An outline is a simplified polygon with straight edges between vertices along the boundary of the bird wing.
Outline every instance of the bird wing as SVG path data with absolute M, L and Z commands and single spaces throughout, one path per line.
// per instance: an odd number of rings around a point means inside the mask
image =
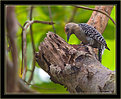
M 94 39 L 101 44 L 105 46 L 107 46 L 106 42 L 102 35 L 93 27 L 85 23 L 82 23 L 78 25 L 81 26 L 86 35 L 89 36 L 89 37 Z

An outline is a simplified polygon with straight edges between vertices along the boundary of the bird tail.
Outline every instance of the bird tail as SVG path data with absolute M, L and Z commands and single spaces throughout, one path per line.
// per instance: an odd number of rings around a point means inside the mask
M 101 64 L 102 58 L 102 49 L 99 49 L 98 52 L 98 59 L 100 62 Z
M 109 50 L 110 52 L 110 50 L 107 46 L 106 44 L 105 48 Z

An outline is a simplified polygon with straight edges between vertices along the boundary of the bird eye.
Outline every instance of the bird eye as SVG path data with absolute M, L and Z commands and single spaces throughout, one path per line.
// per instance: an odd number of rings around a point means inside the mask
M 69 28 L 65 27 L 65 32 L 68 32 L 69 30 Z

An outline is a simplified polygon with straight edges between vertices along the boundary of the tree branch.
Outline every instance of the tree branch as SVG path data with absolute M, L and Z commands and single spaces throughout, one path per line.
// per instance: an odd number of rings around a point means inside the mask
M 75 16 L 77 11 L 77 7 L 73 7 L 75 8 L 73 9 L 72 14 L 70 18 L 67 23 L 72 22 L 74 20 L 74 16 Z
M 7 54 L 7 78 L 6 76 L 7 80 L 6 79 L 7 83 L 7 90 L 5 91 L 9 92 L 13 92 L 18 90 L 16 85 L 17 83 L 17 78 L 18 66 L 17 68 L 18 64 L 18 59 L 17 55 L 18 57 L 17 52 L 18 52 L 17 50 L 16 43 L 16 39 L 17 23 L 14 10 L 15 10 L 15 7 L 11 6 L 7 6 L 6 9 L 7 13 L 6 11 L 6 23 L 7 31 L 7 35 L 11 48 L 12 58 L 12 62 L 10 63 L 8 56 Z
M 36 63 L 35 56 L 35 46 L 33 36 L 32 25 L 30 25 L 30 32 L 32 44 L 33 52 L 33 62 L 31 74 L 29 78 L 28 83 L 30 83 L 32 81 L 35 67 L 35 61 Z M 32 20 L 32 16 L 33 6 L 31 6 L 30 13 L 30 22 Z
M 53 21 L 51 11 L 50 5 L 49 7 L 48 5 L 49 14 L 51 21 L 52 23 Z M 55 30 L 54 24 L 52 25 L 54 32 L 55 34 L 56 32 L 56 28 Z
M 26 51 L 27 47 L 26 38 L 26 30 L 25 32 L 23 27 L 22 32 L 22 67 L 23 71 L 22 78 L 23 79 L 25 80 L 27 69 L 27 58 Z M 24 70 L 23 68 L 24 65 Z
M 91 47 L 87 46 L 86 47 L 82 46 L 78 46 L 77 50 L 70 45 L 65 42 L 62 38 L 55 34 L 51 32 L 49 32 L 44 40 L 45 41 L 41 43 L 39 47 L 39 51 L 40 52 L 36 53 L 36 59 L 40 67 L 46 71 L 50 76 L 52 78 L 50 78 L 53 82 L 58 83 L 68 88 L 66 89 L 71 93 L 113 93 L 115 92 L 115 72 L 114 72 L 103 66 L 101 64 L 95 57 L 95 55 Z
M 101 34 L 103 33 L 107 25 L 109 18 L 103 14 L 99 12 L 95 11 L 94 11 L 91 16 L 87 23 L 88 24 L 92 26 L 98 30 Z M 113 7 L 113 5 L 109 5 L 111 6 L 95 6 L 96 11 L 97 10 L 100 10 L 107 13 L 109 15 L 110 15 Z M 98 54 L 98 49 L 96 49 L 94 48 L 96 54 Z
M 110 17 L 108 17 L 103 14 L 96 11 L 94 11 L 91 16 L 87 23 L 87 24 L 91 25 L 97 29 L 100 33 L 103 33 L 107 25 L 109 18 Z M 107 12 L 107 14 L 109 14 L 110 16 L 113 6 L 114 5 L 109 5 L 111 6 L 96 6 L 95 9 L 100 10 Z
M 48 22 L 44 21 L 33 20 L 35 21 L 26 21 L 23 26 L 22 31 L 22 67 L 23 69 L 23 64 L 24 62 L 24 70 L 22 78 L 23 79 L 25 80 L 25 76 L 27 71 L 27 67 L 26 60 L 27 62 L 26 51 L 26 29 L 31 25 L 34 23 L 38 23 L 47 24 L 51 25 L 55 23 L 51 22 Z M 31 75 L 29 82 L 30 81 L 32 77 Z M 24 60 L 25 61 L 23 61 L 23 60 Z
M 34 20 L 32 21 L 26 21 L 25 24 L 24 29 L 25 31 L 28 27 L 34 23 L 39 23 L 51 25 L 56 23 L 52 22 L 42 21 Z
M 75 7 L 85 9 L 95 11 L 99 12 L 105 15 L 109 18 L 110 18 L 111 21 L 116 25 L 115 21 L 112 19 L 108 13 L 102 10 L 90 8 L 82 6 L 75 5 Z M 111 7 L 110 5 L 109 7 Z

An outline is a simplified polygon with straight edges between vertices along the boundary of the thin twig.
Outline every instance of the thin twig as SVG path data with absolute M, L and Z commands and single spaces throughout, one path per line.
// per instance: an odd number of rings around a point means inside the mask
M 24 69 L 22 77 L 22 79 L 26 80 L 25 79 L 25 78 L 27 70 L 27 62 L 26 49 L 27 48 L 26 45 L 27 47 L 26 40 L 26 32 L 24 31 L 21 33 L 23 34 L 22 38 L 24 39 L 22 39 L 23 45 L 22 49 L 23 47 L 22 57 L 23 55 L 24 65 Z M 23 61 L 22 60 L 22 62 L 23 62 Z M 22 64 L 23 66 L 23 63 Z
M 111 18 L 109 14 L 103 11 L 95 9 L 82 6 L 74 5 L 75 7 L 85 9 L 95 11 L 99 12 L 105 15 L 116 25 L 115 21 Z
M 22 69 L 23 67 L 23 62 L 24 62 L 24 66 L 25 70 L 24 68 L 24 73 L 22 77 L 24 79 L 25 79 L 26 71 L 27 71 L 27 67 L 25 65 L 27 65 L 26 62 L 26 32 L 25 32 L 28 27 L 34 23 L 38 23 L 47 24 L 51 25 L 55 23 L 51 22 L 48 22 L 44 21 L 33 20 L 35 21 L 26 21 L 23 26 L 22 31 Z M 23 60 L 24 60 L 25 61 L 23 61 Z
M 23 72 L 23 43 L 23 41 L 22 43 L 22 61 L 21 72 L 21 76 Z M 22 28 L 23 31 L 23 27 L 17 20 L 17 24 Z M 21 34 L 22 42 L 23 40 L 23 33 L 21 33 Z M 18 37 L 17 35 L 16 37 Z
M 72 14 L 68 22 L 66 23 L 72 22 L 77 11 L 77 10 L 76 6 L 73 10 Z
M 26 61 L 27 63 L 26 50 L 26 34 L 25 30 L 27 29 L 24 28 L 28 22 L 29 21 L 26 21 L 23 26 L 23 28 L 21 25 L 22 29 L 22 61 L 21 74 L 23 74 L 22 77 L 22 79 L 26 80 L 25 79 L 25 78 L 27 70 L 27 65 Z M 24 72 L 23 69 L 23 63 L 24 65 Z
M 55 24 L 53 22 L 41 21 L 35 20 L 33 21 L 25 21 L 28 23 L 24 26 L 24 30 L 26 30 L 31 24 L 36 23 L 49 24 L 50 25 Z
M 21 37 L 22 41 L 22 46 L 21 44 L 22 48 L 22 60 L 21 73 L 22 76 L 23 72 L 23 26 L 22 29 Z
M 28 92 L 35 93 L 39 93 L 37 91 L 33 90 L 30 88 L 28 87 L 30 86 L 25 85 L 25 82 L 21 79 L 18 80 L 18 85 L 20 89 L 20 92 L 24 93 L 22 92 L 26 93 L 25 92 L 27 93 Z
M 30 32 L 32 44 L 33 52 L 33 64 L 30 77 L 29 78 L 28 83 L 30 83 L 32 81 L 35 67 L 35 61 L 36 63 L 35 59 L 36 61 L 35 56 L 35 46 L 33 36 L 32 25 L 30 25 Z M 30 11 L 30 22 L 32 20 L 32 16 L 33 6 L 31 6 Z
M 52 17 L 51 10 L 50 6 L 48 6 L 49 14 L 51 21 L 52 22 L 53 22 Z M 52 28 L 53 26 L 54 33 L 56 33 L 56 31 L 53 23 Z
M 24 31 L 25 33 L 25 28 L 24 30 L 25 25 L 29 22 L 27 21 L 26 21 L 23 26 L 19 26 L 22 28 L 21 39 L 22 37 L 22 61 L 21 74 L 22 75 L 23 74 L 23 76 L 22 77 L 24 80 L 25 78 L 25 72 L 24 75 L 23 72 L 23 68 L 24 56 L 24 47 L 23 46 L 25 46 L 23 43 L 26 42 L 26 38 L 24 41 L 23 37 L 23 33 Z M 25 35 L 27 34 L 24 33 L 24 34 Z M 26 69 L 26 71 L 27 71 L 27 70 Z
M 23 29 L 22 25 L 17 21 L 17 24 Z
M 32 70 L 28 69 L 27 70 L 27 71 L 32 72 Z

